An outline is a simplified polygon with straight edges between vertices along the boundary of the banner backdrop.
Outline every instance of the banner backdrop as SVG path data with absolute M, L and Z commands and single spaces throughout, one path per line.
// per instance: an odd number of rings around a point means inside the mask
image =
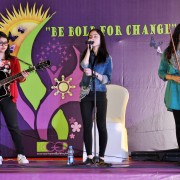
M 99 1 L 91 0 L 55 0 L 49 1 L 45 0 L 37 1 L 32 0 L 26 1 L 6 0 L 1 0 L 0 13 L 0 30 L 5 32 L 9 36 L 12 54 L 18 57 L 20 61 L 22 69 L 28 69 L 40 63 L 49 60 L 52 66 L 43 70 L 38 69 L 31 73 L 25 82 L 18 86 L 19 92 L 18 103 L 17 101 L 19 123 L 23 138 L 26 155 L 30 157 L 55 156 L 66 156 L 68 145 L 74 145 L 75 156 L 81 156 L 83 147 L 82 134 L 83 130 L 79 104 L 79 83 L 81 79 L 82 73 L 79 68 L 80 55 L 86 47 L 85 42 L 87 40 L 88 32 L 93 28 L 100 28 L 103 32 L 105 36 L 108 50 L 113 60 L 113 72 L 112 83 L 126 87 L 130 94 L 126 115 L 126 126 L 128 130 L 129 151 L 140 150 L 159 150 L 176 148 L 177 144 L 175 136 L 174 121 L 171 113 L 167 112 L 163 102 L 165 86 L 165 82 L 160 80 L 157 73 L 162 52 L 167 46 L 170 39 L 168 27 L 172 29 L 179 23 L 179 18 L 178 11 L 180 8 L 180 4 L 178 0 L 153 0 L 149 1 L 139 0 L 103 0 Z M 0 142 L 1 152 L 4 157 L 10 157 L 15 155 L 15 149 L 2 115 L 1 116 Z

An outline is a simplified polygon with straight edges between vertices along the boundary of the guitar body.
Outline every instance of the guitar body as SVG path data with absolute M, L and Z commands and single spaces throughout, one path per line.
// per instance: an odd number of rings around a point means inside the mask
M 9 76 L 9 74 L 4 72 L 5 71 L 0 71 L 0 101 L 3 97 L 7 97 L 5 96 L 9 95 L 8 88 L 9 84 L 15 80 L 21 77 L 22 77 L 22 73 L 21 72 L 12 76 Z M 32 67 L 24 71 L 29 72 L 30 72 L 34 70 L 44 69 L 46 67 L 50 66 L 50 61 L 44 61 L 40 63 L 35 66 Z
M 0 99 L 4 97 L 8 94 L 8 88 L 9 84 L 1 85 L 0 83 Z M 0 80 L 2 80 L 10 76 L 9 75 L 9 74 L 2 71 L 0 71 Z

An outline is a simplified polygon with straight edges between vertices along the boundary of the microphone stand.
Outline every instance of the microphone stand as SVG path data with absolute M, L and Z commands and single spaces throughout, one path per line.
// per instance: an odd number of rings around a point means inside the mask
M 95 60 L 96 56 L 94 59 L 94 61 L 92 67 L 92 82 L 94 97 L 94 152 L 93 163 L 95 164 L 100 161 L 99 160 L 98 156 L 96 156 L 96 131 L 97 123 L 97 119 L 96 112 L 97 114 L 96 99 L 96 87 L 95 83 L 96 75 L 94 74 L 94 70 Z M 91 52 L 92 54 L 92 51 Z
M 97 112 L 96 101 L 97 103 L 96 98 L 96 86 L 95 82 L 96 76 L 94 71 L 94 67 L 96 59 L 96 58 L 95 56 L 94 61 L 92 65 L 92 70 L 91 68 L 92 72 L 92 82 L 94 97 L 94 156 L 92 160 L 95 165 L 99 166 L 97 163 L 99 162 L 99 158 L 100 157 L 96 156 L 96 135 L 97 119 L 97 115 L 96 117 Z M 110 163 L 104 163 L 102 166 L 100 163 L 100 166 L 109 167 L 113 165 Z M 92 52 L 93 51 L 89 52 L 92 53 Z M 91 54 L 90 55 L 91 57 Z

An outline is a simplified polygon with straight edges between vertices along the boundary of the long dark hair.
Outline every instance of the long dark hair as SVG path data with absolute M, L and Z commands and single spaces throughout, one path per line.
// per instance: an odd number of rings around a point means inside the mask
M 89 32 L 88 36 L 89 38 L 90 33 L 93 31 L 97 32 L 100 36 L 100 46 L 98 50 L 97 57 L 96 57 L 97 59 L 96 64 L 104 63 L 105 62 L 107 57 L 109 54 L 106 47 L 106 44 L 104 35 L 101 30 L 97 29 L 93 29 Z M 87 49 L 83 52 L 81 59 L 82 60 L 85 56 Z
M 177 52 L 177 47 L 179 42 L 180 36 L 180 24 L 178 24 L 174 30 L 173 34 L 172 35 L 172 36 L 174 43 L 175 49 Z M 172 41 L 170 41 L 169 46 L 166 48 L 164 53 L 166 58 L 168 61 L 169 63 L 172 56 L 172 54 L 174 54 L 173 46 Z
M 10 53 L 10 48 L 9 43 L 8 46 L 5 52 L 5 59 L 8 60 L 12 58 L 13 57 Z M 0 31 L 0 38 L 6 38 L 7 40 L 8 44 L 9 42 L 8 36 L 4 33 L 4 32 Z

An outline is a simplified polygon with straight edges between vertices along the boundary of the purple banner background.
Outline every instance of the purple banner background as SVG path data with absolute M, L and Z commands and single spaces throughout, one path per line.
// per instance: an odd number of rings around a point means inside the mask
M 153 37 L 156 43 L 161 42 L 160 48 L 163 52 L 170 39 L 169 35 L 165 32 L 165 28 L 164 24 L 179 24 L 179 14 L 180 4 L 179 0 L 154 0 L 150 1 L 138 0 L 114 0 L 110 1 L 106 0 L 97 1 L 79 0 L 74 1 L 72 0 L 35 1 L 29 0 L 28 3 L 31 8 L 35 2 L 38 9 L 42 4 L 45 10 L 50 7 L 49 14 L 56 12 L 52 17 L 45 25 L 39 33 L 34 43 L 32 53 L 33 63 L 37 64 L 38 60 L 36 55 L 40 52 L 40 47 L 50 41 L 54 38 L 56 42 L 58 41 L 63 47 L 67 47 L 69 54 L 71 51 L 73 59 L 62 70 L 59 77 L 63 74 L 68 77 L 74 71 L 73 67 L 77 65 L 77 60 L 73 46 L 81 53 L 85 48 L 85 42 L 87 39 L 83 27 L 87 25 L 87 33 L 90 29 L 90 25 L 98 28 L 101 26 L 112 26 L 114 31 L 110 36 L 105 30 L 105 36 L 109 52 L 113 59 L 114 70 L 113 71 L 112 83 L 126 87 L 130 94 L 130 98 L 128 104 L 126 116 L 126 126 L 128 130 L 129 151 L 140 150 L 159 150 L 177 148 L 177 143 L 175 137 L 174 123 L 172 114 L 166 111 L 163 100 L 165 87 L 165 83 L 160 80 L 157 73 L 160 60 L 160 54 L 154 44 L 150 46 Z M 30 134 L 30 136 L 23 135 L 23 141 L 25 145 L 25 150 L 28 156 L 36 156 L 36 141 L 40 140 L 39 134 L 28 125 L 19 114 L 20 128 L 25 132 Z M 7 156 L 14 156 L 13 145 L 11 139 L 2 119 L 1 136 L 0 143 L 3 144 L 3 153 Z M 75 99 L 74 102 L 65 103 L 61 108 L 67 118 L 75 117 L 81 124 L 81 118 L 79 110 L 79 102 Z M 12 11 L 12 4 L 18 10 L 20 2 L 22 7 L 26 7 L 27 2 L 21 1 L 6 0 L 1 0 L 0 12 L 6 16 L 6 9 Z M 47 31 L 46 27 L 64 27 L 64 37 L 52 37 L 51 31 Z M 39 75 L 47 89 L 47 97 L 51 90 L 52 81 L 47 79 L 47 73 L 40 72 Z M 164 32 L 158 35 L 157 30 L 155 34 L 151 34 L 150 27 L 153 24 L 163 24 Z M 129 24 L 132 29 L 134 25 L 140 25 L 140 34 L 136 35 L 132 34 L 128 35 L 126 29 Z M 75 141 L 69 139 L 70 143 L 74 145 L 78 150 L 82 148 L 82 131 Z M 80 26 L 83 34 L 70 36 L 69 27 L 75 27 Z M 58 65 L 60 58 L 58 54 L 51 54 L 50 58 L 52 65 Z M 116 35 L 115 27 L 120 25 L 122 35 Z M 149 34 L 143 34 L 143 27 L 146 25 L 148 29 Z M 49 131 L 51 137 L 55 137 L 54 132 Z M 48 140 L 52 139 L 48 135 Z

